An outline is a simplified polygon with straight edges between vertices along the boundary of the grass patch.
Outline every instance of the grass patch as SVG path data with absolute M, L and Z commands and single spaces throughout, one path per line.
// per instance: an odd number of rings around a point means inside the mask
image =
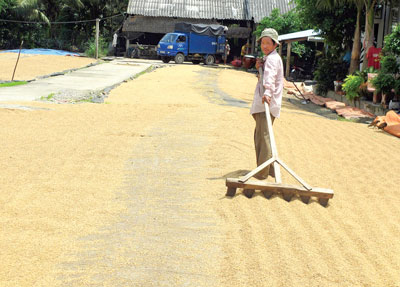
M 145 70 L 133 76 L 133 79 L 136 79 L 145 74 L 154 71 L 152 70 L 156 70 L 155 69 L 152 65 Z
M 45 100 L 49 101 L 54 98 L 55 94 L 56 93 L 51 93 L 47 96 L 43 96 L 39 99 L 44 101 Z
M 14 86 L 23 85 L 27 84 L 27 81 L 16 81 L 14 82 L 0 83 L 0 88 L 3 87 L 10 87 Z
M 76 103 L 93 103 L 93 97 L 88 97 L 90 98 L 81 99 L 74 102 Z

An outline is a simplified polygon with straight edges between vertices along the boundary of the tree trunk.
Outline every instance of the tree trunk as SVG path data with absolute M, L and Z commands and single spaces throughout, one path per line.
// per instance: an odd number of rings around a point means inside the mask
M 351 74 L 358 70 L 359 70 L 360 58 L 361 45 L 360 38 L 360 30 L 361 32 L 360 23 L 362 11 L 362 8 L 358 7 L 357 9 L 357 13 L 356 28 L 354 34 L 353 44 L 351 58 L 350 66 L 349 70 L 349 74 Z
M 363 70 L 367 68 L 368 61 L 366 57 L 367 55 L 368 50 L 372 45 L 373 47 L 374 37 L 374 17 L 375 0 L 367 0 L 365 4 L 366 12 L 365 25 L 364 54 L 364 58 L 362 68 Z

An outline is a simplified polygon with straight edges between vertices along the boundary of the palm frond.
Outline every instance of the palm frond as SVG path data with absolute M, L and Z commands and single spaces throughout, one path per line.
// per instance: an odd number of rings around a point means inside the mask
M 40 2 L 37 0 L 19 0 L 17 7 L 12 11 L 16 14 L 15 15 L 26 20 L 46 22 L 47 24 L 51 24 L 47 16 L 41 11 L 40 6 Z

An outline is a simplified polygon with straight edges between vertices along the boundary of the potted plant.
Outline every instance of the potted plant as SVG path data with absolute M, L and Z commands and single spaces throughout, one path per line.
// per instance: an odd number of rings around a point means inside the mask
M 361 85 L 365 82 L 362 76 L 358 74 L 353 74 L 355 75 L 349 75 L 345 78 L 344 83 L 341 88 L 345 91 L 345 95 L 348 101 L 353 103 L 354 105 L 354 101 L 360 97 L 360 89 Z
M 372 83 L 375 88 L 376 88 L 377 92 L 382 94 L 382 103 L 385 107 L 386 105 L 386 99 L 387 101 L 389 95 L 391 94 L 395 84 L 395 79 L 393 74 L 380 72 L 376 77 L 372 79 Z
M 384 41 L 385 45 L 382 51 L 381 64 L 381 68 L 376 77 L 372 81 L 373 84 L 377 90 L 377 91 L 382 93 L 382 104 L 386 107 L 387 103 L 390 99 L 389 96 L 393 96 L 393 94 L 397 94 L 396 89 L 400 84 L 396 83 L 399 76 L 400 68 L 398 61 L 400 54 L 399 38 L 400 34 L 400 24 L 394 28 L 392 33 L 386 36 Z
M 377 92 L 382 94 L 382 103 L 385 107 L 387 104 L 387 100 L 390 100 L 389 96 L 392 95 L 392 91 L 395 87 L 395 76 L 399 70 L 399 66 L 397 63 L 397 59 L 395 55 L 391 54 L 386 54 L 388 55 L 383 56 L 381 62 L 381 69 L 378 73 L 378 75 L 372 79 L 372 85 L 376 88 Z

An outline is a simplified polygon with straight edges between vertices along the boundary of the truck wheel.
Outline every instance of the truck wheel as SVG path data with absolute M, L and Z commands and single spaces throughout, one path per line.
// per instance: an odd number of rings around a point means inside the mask
M 162 62 L 165 63 L 169 63 L 171 59 L 168 57 L 162 57 Z
M 192 60 L 192 63 L 195 64 L 200 64 L 201 61 L 199 60 Z
M 210 65 L 214 64 L 215 60 L 215 59 L 213 55 L 207 55 L 207 56 L 204 62 L 206 65 Z
M 184 55 L 180 53 L 176 55 L 174 59 L 176 64 L 182 64 L 184 61 Z

